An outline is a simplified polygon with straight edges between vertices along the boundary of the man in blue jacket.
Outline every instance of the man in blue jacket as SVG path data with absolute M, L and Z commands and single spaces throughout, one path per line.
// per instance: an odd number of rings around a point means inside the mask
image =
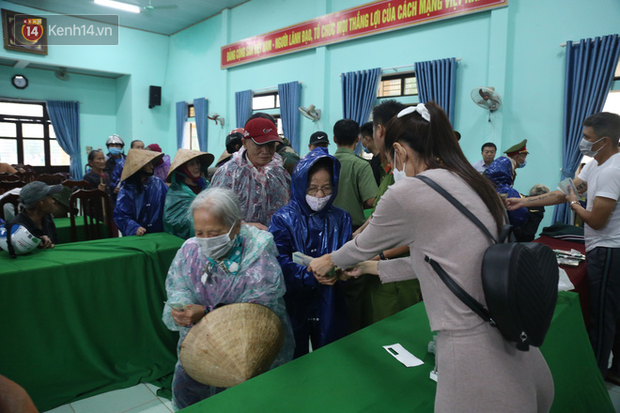
M 308 344 L 310 338 L 314 350 L 344 336 L 347 331 L 347 309 L 341 281 L 335 276 L 327 277 L 318 277 L 308 272 L 306 266 L 297 264 L 292 260 L 292 254 L 297 251 L 313 257 L 319 257 L 340 248 L 351 238 L 352 228 L 351 217 L 346 211 L 332 205 L 337 193 L 340 168 L 340 162 L 323 148 L 319 147 L 309 153 L 300 160 L 292 175 L 292 195 L 289 203 L 274 213 L 269 227 L 279 251 L 278 260 L 282 268 L 287 288 L 284 298 L 294 331 L 296 346 L 294 357 L 296 358 L 308 353 L 309 349 Z

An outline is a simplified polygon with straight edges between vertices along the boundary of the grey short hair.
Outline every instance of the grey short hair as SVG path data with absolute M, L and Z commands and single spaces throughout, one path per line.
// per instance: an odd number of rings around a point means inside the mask
M 529 196 L 535 196 L 544 194 L 550 192 L 550 188 L 544 185 L 540 184 L 536 184 L 530 189 Z
M 240 213 L 239 200 L 236 194 L 231 189 L 216 187 L 218 188 L 210 188 L 199 193 L 190 205 L 189 212 L 190 216 L 193 216 L 195 211 L 199 209 L 206 210 L 220 218 L 227 226 L 233 226 L 240 218 Z

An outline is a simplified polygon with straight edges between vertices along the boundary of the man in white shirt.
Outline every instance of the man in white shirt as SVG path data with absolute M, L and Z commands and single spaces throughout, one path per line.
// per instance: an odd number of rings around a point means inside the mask
M 587 192 L 587 208 L 582 208 L 577 194 L 564 195 L 562 191 L 554 191 L 540 196 L 529 198 L 510 198 L 505 202 L 510 210 L 523 206 L 528 207 L 550 205 L 569 202 L 571 209 L 585 222 L 585 237 L 590 306 L 589 335 L 599 368 L 606 379 L 620 385 L 620 330 L 615 327 L 620 318 L 620 209 L 617 204 L 620 199 L 620 151 L 618 144 L 620 133 L 620 116 L 605 111 L 588 117 L 584 122 L 583 137 L 579 146 L 583 155 L 595 158 L 588 163 L 574 181 L 577 190 L 581 193 Z M 612 349 L 614 354 L 613 366 L 607 371 L 609 356 Z
M 487 142 L 481 147 L 482 155 L 483 159 L 477 162 L 472 165 L 478 172 L 483 173 L 490 164 L 494 161 L 496 153 L 496 149 L 497 149 L 495 144 L 491 142 Z

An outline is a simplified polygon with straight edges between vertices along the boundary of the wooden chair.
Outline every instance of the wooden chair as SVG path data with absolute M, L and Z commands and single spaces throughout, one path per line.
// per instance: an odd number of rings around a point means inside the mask
M 80 189 L 71 194 L 69 201 L 70 208 L 71 238 L 72 242 L 78 242 L 76 220 L 76 211 L 79 215 L 79 219 L 83 219 L 85 236 L 86 240 L 118 237 L 118 231 L 112 217 L 113 212 L 110 203 L 108 194 L 97 189 L 88 190 Z M 107 227 L 107 235 L 103 236 L 101 223 Z
M 17 188 L 21 188 L 26 185 L 26 183 L 22 181 L 9 181 L 11 182 L 0 181 L 0 194 L 2 194 L 11 190 L 12 189 Z
M 27 172 L 17 172 L 15 175 L 19 177 L 21 181 L 28 183 L 32 182 L 36 180 L 36 175 L 35 173 L 30 171 L 25 171 Z
M 19 196 L 14 194 L 8 194 L 1 198 L 0 199 L 0 216 L 3 220 L 7 220 L 7 219 L 4 212 L 4 206 L 7 204 L 12 204 L 14 208 L 14 215 L 17 215 L 19 211 L 18 207 L 19 205 Z
M 33 166 L 28 164 L 12 164 L 11 166 L 19 171 L 21 169 L 25 171 L 26 172 L 30 172 L 34 173 L 35 171 Z
M 8 182 L 21 181 L 20 177 L 16 174 L 1 173 L 0 176 L 0 182 Z
M 40 175 L 35 180 L 43 182 L 49 185 L 56 185 L 60 184 L 64 181 L 67 180 L 64 175 L 63 173 L 48 174 L 45 173 Z
M 74 181 L 76 180 L 66 180 L 60 183 L 63 184 L 61 185 L 68 187 L 74 192 L 80 189 L 86 189 L 91 188 L 91 184 L 84 180 Z

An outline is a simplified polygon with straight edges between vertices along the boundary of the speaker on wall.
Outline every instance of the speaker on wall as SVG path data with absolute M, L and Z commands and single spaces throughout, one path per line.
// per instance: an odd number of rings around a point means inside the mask
M 160 106 L 161 104 L 161 87 L 159 86 L 155 86 L 151 85 L 149 89 L 149 108 L 152 108 L 156 106 Z

